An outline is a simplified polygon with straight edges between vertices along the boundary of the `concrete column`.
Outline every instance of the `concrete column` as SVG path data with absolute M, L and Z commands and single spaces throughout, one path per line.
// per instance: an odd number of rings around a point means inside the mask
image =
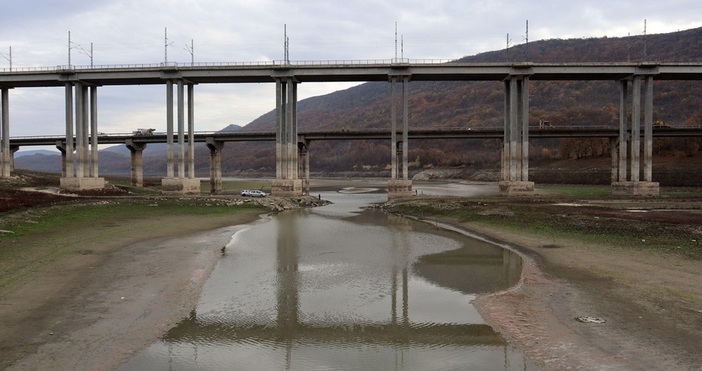
M 10 145 L 10 174 L 15 171 L 14 155 L 20 148 L 20 146 L 14 145 Z
M 192 177 L 186 178 L 185 169 L 185 85 L 183 80 L 180 79 L 176 81 L 177 87 L 177 105 L 178 137 L 178 170 L 177 177 L 173 177 L 173 115 L 173 109 L 172 82 L 169 82 L 167 89 L 168 112 L 167 116 L 169 145 L 168 155 L 170 160 L 169 169 L 169 177 L 162 179 L 162 193 L 169 194 L 200 194 L 200 181 L 194 177 L 194 154 L 193 157 Z M 190 112 L 194 102 L 189 98 L 188 104 Z M 191 123 L 189 118 L 189 126 L 194 125 L 194 121 Z
M 66 141 L 64 151 L 62 151 L 63 155 L 63 173 L 65 178 L 71 178 L 75 176 L 73 152 L 74 150 L 74 140 L 73 127 L 74 123 L 73 110 L 73 87 L 71 83 L 65 83 L 65 111 Z
M 407 197 L 412 195 L 412 182 L 409 178 L 408 169 L 408 113 L 409 109 L 408 96 L 408 92 L 409 76 L 390 76 L 389 78 L 391 85 L 391 177 L 388 183 L 388 198 L 401 197 Z M 402 118 L 402 135 L 400 142 L 397 138 L 397 125 L 398 93 L 397 84 L 401 80 L 402 84 L 401 96 Z M 400 179 L 400 172 L 402 177 Z
M 520 163 L 521 173 L 520 181 L 528 181 L 529 165 L 529 80 L 528 76 L 525 76 L 522 81 L 521 86 L 519 108 L 520 106 L 521 128 L 521 165 Z
M 95 156 L 95 168 L 91 167 L 90 154 L 89 150 L 91 119 L 93 123 L 95 150 L 97 152 L 97 109 L 93 108 L 92 117 L 89 113 L 92 105 L 96 107 L 97 96 L 93 94 L 93 100 L 89 99 L 89 87 L 81 82 L 76 82 L 74 87 L 71 83 L 66 83 L 66 142 L 65 147 L 62 151 L 62 172 L 65 176 L 60 179 L 60 188 L 75 191 L 104 188 L 105 184 L 104 178 L 99 178 L 97 172 L 97 156 Z M 74 147 L 77 160 L 74 167 Z M 61 150 L 63 143 L 56 146 Z M 73 134 L 75 128 L 75 140 Z M 91 168 L 93 172 L 91 177 Z M 75 92 L 75 100 L 73 95 Z
M 619 138 L 609 137 L 609 143 L 611 155 L 611 183 L 618 182 L 618 149 Z
M 619 132 L 618 177 L 618 182 L 627 182 L 627 153 L 628 131 L 628 122 L 627 113 L 628 81 L 622 80 L 620 83 L 620 113 Z
M 131 139 L 126 142 L 126 147 L 130 150 L 131 156 L 131 183 L 133 187 L 139 188 L 143 188 L 143 151 L 147 145 L 146 143 L 135 143 Z
M 396 104 L 397 96 L 396 97 L 397 90 L 397 78 L 392 77 L 391 80 L 391 148 L 391 179 L 393 180 L 398 178 L 397 151 L 397 108 L 396 109 L 397 103 Z
M 76 150 L 77 159 L 76 166 L 76 178 L 84 178 L 85 162 L 83 147 L 83 138 L 84 134 L 83 129 L 83 121 L 84 117 L 83 112 L 83 106 L 84 102 L 83 95 L 83 88 L 82 83 L 79 82 L 75 84 L 75 110 Z
M 224 146 L 224 142 L 219 141 L 215 141 L 214 138 L 206 138 L 206 144 L 210 151 L 210 193 L 215 194 L 221 193 L 223 189 L 222 180 L 221 160 L 221 156 L 222 150 Z
M 309 172 L 308 168 L 309 164 L 308 157 L 308 149 L 305 141 L 303 140 L 297 142 L 298 148 L 298 173 L 303 174 L 302 185 L 302 190 L 303 195 L 310 194 L 307 191 L 309 187 Z
M 166 83 L 166 104 L 167 108 L 166 112 L 167 140 L 167 178 L 174 178 L 174 165 L 173 132 L 174 134 L 173 126 L 174 122 L 173 113 L 173 83 L 170 79 Z
M 653 76 L 645 76 L 644 113 L 644 181 L 640 181 L 641 125 L 641 101 L 642 75 L 633 76 L 631 100 L 631 123 L 627 133 L 627 116 L 628 112 L 626 104 L 628 98 L 627 89 L 627 81 L 621 81 L 619 148 L 618 152 L 617 181 L 612 181 L 612 191 L 613 195 L 632 196 L 659 196 L 659 184 L 652 181 L 652 143 L 653 109 Z M 630 144 L 629 151 L 630 161 L 626 160 L 627 153 L 626 142 L 628 138 Z M 627 170 L 630 174 L 627 180 Z
M 502 175 L 501 180 L 505 182 L 510 180 L 509 177 L 509 163 L 510 143 L 509 139 L 511 134 L 510 119 L 511 114 L 510 113 L 510 81 L 506 80 L 504 83 L 504 113 L 503 142 L 501 158 L 501 173 Z
M 182 79 L 177 81 L 177 110 L 178 132 L 178 142 L 179 146 L 178 155 L 178 172 L 177 177 L 182 180 L 185 176 L 185 152 L 184 129 L 185 122 L 184 113 L 184 84 Z
M 284 101 L 285 91 L 285 87 L 280 79 L 276 79 L 276 179 L 282 179 L 286 178 L 283 167 L 284 156 L 283 147 L 285 132 L 285 114 L 284 116 L 285 108 Z
M 517 78 L 510 78 L 510 114 L 509 121 L 510 119 L 509 154 L 509 181 L 517 181 L 517 156 L 520 152 L 517 147 L 518 141 L 518 132 L 516 124 L 518 120 L 518 95 Z
M 272 183 L 271 191 L 274 195 L 283 196 L 297 196 L 302 194 L 302 181 L 299 177 L 298 164 L 297 141 L 297 88 L 294 77 L 281 77 L 276 79 L 276 178 Z
M 305 159 L 305 185 L 304 194 L 309 195 L 310 195 L 310 158 L 311 154 L 309 146 L 309 142 L 306 146 L 307 149 Z
M 90 152 L 89 143 L 90 134 L 89 129 L 90 125 L 89 106 L 89 88 L 86 84 L 82 84 L 82 131 L 83 135 L 82 142 L 83 172 L 83 177 L 86 178 L 90 177 L 90 171 L 91 165 L 89 156 Z
M 653 114 L 653 76 L 647 76 L 645 82 L 644 114 L 644 181 L 648 182 L 652 182 L 652 153 L 653 149 L 652 144 Z
M 9 131 L 9 89 L 4 87 L 0 89 L 0 136 L 1 140 L 0 149 L 2 157 L 1 166 L 2 168 L 0 172 L 2 177 L 11 177 L 12 161 L 12 152 L 9 140 L 10 136 Z
M 91 176 L 95 178 L 99 177 L 99 165 L 98 152 L 99 148 L 98 143 L 98 122 L 97 99 L 97 86 L 90 86 L 90 112 L 91 154 L 91 161 L 92 165 L 91 170 Z
M 194 110 L 194 84 L 187 84 L 188 96 L 188 141 L 188 162 L 189 166 L 188 173 L 188 178 L 193 179 L 195 178 L 195 140 L 194 135 L 195 131 Z
M 61 153 L 62 161 L 62 178 L 66 178 L 67 177 L 67 173 L 66 164 L 67 164 L 66 159 L 66 144 L 60 140 L 56 142 L 56 147 Z
M 532 195 L 534 191 L 534 183 L 528 181 L 528 174 L 529 136 L 528 132 L 529 116 L 529 92 L 527 76 L 511 76 L 505 83 L 504 129 L 502 159 L 502 180 L 499 185 L 501 195 L 514 196 Z
M 297 94 L 297 85 L 292 78 L 288 78 L 287 83 L 288 87 L 287 91 L 288 95 L 286 106 L 286 118 L 287 136 L 286 140 L 287 152 L 287 165 L 288 179 L 299 179 L 298 168 L 297 128 L 296 106 Z
M 632 111 L 631 115 L 632 119 L 631 126 L 631 173 L 630 177 L 632 182 L 638 182 L 640 179 L 640 153 L 641 149 L 640 142 L 641 110 L 641 76 L 635 76 L 633 82 L 633 88 Z
M 409 124 L 408 119 L 408 114 L 409 108 L 408 99 L 409 91 L 408 93 L 409 78 L 404 76 L 402 86 L 403 108 L 403 123 L 402 146 L 402 174 L 405 181 L 409 180 L 408 165 L 408 128 Z

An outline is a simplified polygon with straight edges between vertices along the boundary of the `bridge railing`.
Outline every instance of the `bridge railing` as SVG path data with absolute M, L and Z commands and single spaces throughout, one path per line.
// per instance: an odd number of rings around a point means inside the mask
M 0 73 L 45 72 L 81 71 L 100 70 L 152 68 L 154 69 L 169 68 L 181 68 L 185 69 L 189 68 L 208 67 L 246 67 L 299 66 L 335 66 L 364 65 L 374 65 L 421 64 L 439 64 L 448 63 L 452 61 L 447 59 L 418 59 L 395 58 L 391 59 L 342 60 L 312 60 L 290 61 L 277 60 L 244 62 L 169 62 L 152 63 L 128 64 L 85 65 L 30 66 L 24 67 L 0 68 Z

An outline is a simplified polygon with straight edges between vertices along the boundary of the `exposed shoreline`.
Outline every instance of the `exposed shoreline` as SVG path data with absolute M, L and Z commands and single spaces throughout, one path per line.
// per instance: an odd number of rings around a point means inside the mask
M 154 341 L 194 309 L 203 286 L 221 255 L 221 249 L 228 243 L 235 232 L 258 219 L 261 211 L 244 211 L 212 218 L 159 217 L 153 221 L 152 232 L 142 236 L 141 241 L 135 242 L 128 236 L 107 241 L 99 246 L 91 246 L 90 253 L 74 255 L 57 260 L 19 286 L 3 292 L 0 301 L 0 368 L 12 370 L 61 369 L 85 370 L 114 369 Z
M 435 218 L 454 227 L 517 251 L 524 259 L 521 283 L 508 291 L 478 297 L 474 304 L 485 320 L 535 363 L 546 370 L 577 369 L 592 370 L 665 369 L 688 370 L 699 369 L 702 359 L 697 347 L 702 336 L 702 283 L 699 279 L 702 262 L 668 254 L 663 255 L 612 248 L 593 248 L 573 240 L 553 240 L 560 248 L 544 249 L 544 240 L 475 223 L 458 223 L 450 219 Z M 0 333 L 0 368 L 14 370 L 55 369 L 114 369 L 153 342 L 194 309 L 203 286 L 219 258 L 222 249 L 236 231 L 258 219 L 261 210 L 246 210 L 212 217 L 160 216 L 152 223 L 159 228 L 148 229 L 136 239 L 126 232 L 104 244 L 76 247 L 78 253 L 57 260 L 33 275 L 33 279 L 0 293 L 0 327 L 8 330 Z M 604 317 L 605 324 L 588 324 L 575 321 L 576 316 Z M 109 226 L 129 230 L 137 225 Z
M 460 223 L 446 217 L 432 217 L 431 224 L 446 223 L 445 227 L 470 235 L 479 237 L 515 251 L 523 258 L 523 269 L 520 284 L 503 292 L 479 296 L 473 303 L 487 323 L 523 352 L 534 363 L 545 370 L 635 370 L 646 369 L 675 370 L 698 370 L 702 365 L 702 354 L 698 351 L 702 340 L 702 281 L 698 278 L 702 269 L 702 261 L 689 259 L 679 256 L 621 249 L 614 247 L 594 247 L 575 240 L 556 240 L 557 248 L 545 248 L 543 240 L 530 236 L 475 223 Z M 575 319 L 581 315 L 604 319 L 606 323 L 583 323 Z

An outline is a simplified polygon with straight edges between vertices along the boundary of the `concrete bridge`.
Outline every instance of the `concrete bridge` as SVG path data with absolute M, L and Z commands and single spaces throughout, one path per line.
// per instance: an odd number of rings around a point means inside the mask
M 0 126 L 0 176 L 10 176 L 12 159 L 10 137 L 9 90 L 30 87 L 65 87 L 66 136 L 63 141 L 64 167 L 61 186 L 68 189 L 104 188 L 104 179 L 98 176 L 97 145 L 102 138 L 98 135 L 97 92 L 99 86 L 118 85 L 166 85 L 166 132 L 163 138 L 167 144 L 167 176 L 162 181 L 163 191 L 184 193 L 199 192 L 199 182 L 194 175 L 194 146 L 184 153 L 187 132 L 187 143 L 195 143 L 194 88 L 197 84 L 220 83 L 276 83 L 276 176 L 271 191 L 278 195 L 300 195 L 303 191 L 302 169 L 309 171 L 306 144 L 309 137 L 300 137 L 297 127 L 297 87 L 303 82 L 389 81 L 391 94 L 390 140 L 391 174 L 388 190 L 390 197 L 412 194 L 412 184 L 408 176 L 409 104 L 409 81 L 502 81 L 504 85 L 504 124 L 499 136 L 503 139 L 501 193 L 507 195 L 532 194 L 535 185 L 528 180 L 528 140 L 538 132 L 529 128 L 529 80 L 609 80 L 618 82 L 620 95 L 620 122 L 614 133 L 608 132 L 613 141 L 613 166 L 612 191 L 616 194 L 641 195 L 658 195 L 658 183 L 652 182 L 653 80 L 702 80 L 702 63 L 450 63 L 403 60 L 384 61 L 287 62 L 200 64 L 181 65 L 174 63 L 147 65 L 29 68 L 0 71 Z M 216 172 L 222 146 L 227 141 L 213 135 L 204 139 L 211 151 L 213 180 L 222 177 Z M 147 141 L 133 137 L 127 144 L 133 153 L 133 166 L 139 167 L 140 155 Z M 178 160 L 176 165 L 174 147 L 176 138 L 178 142 Z M 639 176 L 643 148 L 643 179 Z
M 253 131 L 241 130 L 233 132 L 194 132 L 194 143 L 207 143 L 211 153 L 210 180 L 210 191 L 215 194 L 222 191 L 221 170 L 221 162 L 216 153 L 226 142 L 276 141 L 276 133 L 271 131 Z M 300 163 L 303 180 L 303 193 L 309 194 L 310 177 L 309 172 L 310 146 L 313 141 L 336 140 L 389 140 L 391 136 L 390 130 L 376 129 L 361 130 L 311 131 L 298 133 L 298 148 L 304 155 L 305 163 Z M 99 144 L 124 144 L 130 149 L 132 166 L 131 171 L 132 184 L 136 187 L 143 187 L 143 180 L 142 154 L 148 143 L 168 143 L 167 134 L 157 133 L 147 136 L 136 136 L 132 133 L 100 133 L 97 138 Z M 503 139 L 503 127 L 497 128 L 456 128 L 434 129 L 409 129 L 407 138 L 413 140 L 436 139 Z M 583 138 L 592 137 L 607 138 L 615 145 L 620 131 L 612 126 L 594 126 L 582 127 L 530 128 L 532 138 L 561 138 L 576 137 Z M 10 137 L 10 148 L 13 153 L 23 146 L 56 146 L 65 157 L 66 136 L 53 135 L 53 136 Z M 653 137 L 679 137 L 702 136 L 702 127 L 654 127 Z

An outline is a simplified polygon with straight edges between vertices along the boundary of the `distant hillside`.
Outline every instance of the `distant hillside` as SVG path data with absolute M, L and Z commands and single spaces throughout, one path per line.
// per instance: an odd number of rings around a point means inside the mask
M 672 33 L 617 38 L 555 39 L 538 41 L 462 58 L 460 62 L 628 62 L 646 61 L 677 62 L 702 61 L 702 28 Z M 503 123 L 503 82 L 409 82 L 410 127 L 418 128 L 471 127 L 501 127 Z M 547 120 L 558 126 L 619 125 L 619 91 L 616 82 L 600 81 L 589 82 L 567 81 L 553 82 L 531 81 L 530 86 L 530 125 L 537 125 L 539 120 Z M 329 94 L 303 100 L 298 103 L 299 130 L 390 128 L 390 83 L 372 82 Z M 412 171 L 438 167 L 499 167 L 500 140 L 448 140 L 444 141 L 411 141 L 409 154 Z M 390 160 L 388 143 L 384 141 L 361 142 L 312 142 L 311 169 L 317 172 L 365 171 L 380 176 Z M 656 81 L 654 85 L 654 118 L 674 126 L 702 125 L 702 82 Z M 275 165 L 274 143 L 228 143 L 223 150 L 223 171 L 227 175 L 273 173 Z M 531 140 L 530 156 L 534 167 L 543 162 L 560 159 L 609 156 L 608 141 L 596 140 L 551 140 Z M 702 146 L 698 139 L 656 139 L 655 150 L 657 155 L 677 153 L 692 157 Z M 152 174 L 163 174 L 166 161 L 162 147 L 153 145 L 145 151 L 145 171 Z M 276 112 L 272 111 L 247 124 L 246 129 L 273 130 Z M 197 145 L 197 170 L 206 177 L 209 167 L 208 150 L 203 146 Z M 129 165 L 111 168 L 112 158 L 101 158 L 101 171 L 108 173 L 128 169 Z M 228 125 L 224 130 L 239 130 L 237 125 Z

